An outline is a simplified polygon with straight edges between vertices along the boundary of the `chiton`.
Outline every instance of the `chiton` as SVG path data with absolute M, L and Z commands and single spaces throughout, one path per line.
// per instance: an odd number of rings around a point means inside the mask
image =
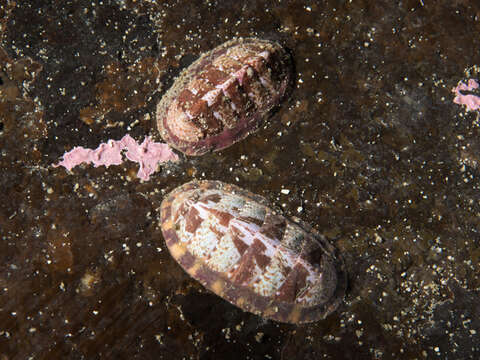
M 192 181 L 173 190 L 163 201 L 161 207 L 161 227 L 169 251 L 186 272 L 216 294 L 242 309 L 280 322 L 303 323 L 322 319 L 335 310 L 344 297 L 346 286 L 346 274 L 344 262 L 333 246 L 321 234 L 299 219 L 291 220 L 277 213 L 268 203 L 266 199 L 236 186 L 216 181 Z
M 227 42 L 206 53 L 181 73 L 157 106 L 156 122 L 161 136 L 170 146 L 188 155 L 201 155 L 207 152 L 221 150 L 244 138 L 258 129 L 272 109 L 283 100 L 291 87 L 293 75 L 292 57 L 276 42 L 252 38 L 239 38 Z

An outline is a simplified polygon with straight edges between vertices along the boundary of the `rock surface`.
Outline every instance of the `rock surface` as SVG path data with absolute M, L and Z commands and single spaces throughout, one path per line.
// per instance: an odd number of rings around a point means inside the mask
M 155 2 L 78 0 L 61 3 L 0 0 L 0 359 L 400 359 L 478 359 L 480 355 L 480 207 L 479 174 L 480 130 L 477 111 L 468 111 L 453 102 L 456 84 L 478 78 L 478 64 L 480 4 L 473 1 L 268 1 L 167 1 Z M 345 302 L 328 319 L 303 326 L 277 324 L 240 310 L 206 290 L 189 277 L 168 254 L 159 225 L 159 206 L 165 194 L 191 179 L 214 179 L 238 185 L 267 198 L 272 204 L 314 226 L 345 255 L 349 286 Z M 138 164 L 130 162 L 108 167 L 79 166 L 71 173 L 51 165 L 76 146 L 93 149 L 109 139 L 120 139 L 128 132 L 137 142 L 148 136 L 160 141 L 154 122 L 156 105 L 178 74 L 204 52 L 238 36 L 274 39 L 291 51 L 295 62 L 296 83 L 291 96 L 260 131 L 223 151 L 165 165 L 146 182 L 137 178 Z

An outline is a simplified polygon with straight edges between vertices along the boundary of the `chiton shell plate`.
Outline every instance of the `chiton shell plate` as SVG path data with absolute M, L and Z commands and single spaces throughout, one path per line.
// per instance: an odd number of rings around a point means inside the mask
M 322 319 L 335 310 L 344 297 L 346 286 L 346 275 L 344 262 L 335 249 L 321 234 L 300 220 L 290 220 L 273 210 L 264 198 L 235 186 L 217 181 L 192 181 L 173 190 L 163 201 L 161 207 L 161 225 L 166 244 L 171 254 L 186 272 L 216 294 L 242 309 L 280 322 L 297 323 L 311 322 Z
M 171 146 L 188 155 L 201 155 L 207 152 L 221 150 L 244 138 L 258 129 L 272 109 L 282 101 L 291 85 L 293 77 L 292 57 L 276 42 L 252 38 L 238 38 L 227 42 L 206 53 L 186 69 L 182 73 L 163 97 L 157 106 L 157 125 L 162 138 Z

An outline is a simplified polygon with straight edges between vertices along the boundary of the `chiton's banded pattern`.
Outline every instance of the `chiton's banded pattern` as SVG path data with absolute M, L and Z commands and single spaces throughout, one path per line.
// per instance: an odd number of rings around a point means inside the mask
M 243 309 L 277 321 L 295 323 L 310 322 L 324 318 L 337 307 L 344 297 L 346 286 L 346 275 L 343 261 L 334 248 L 323 236 L 303 222 L 290 220 L 276 213 L 263 197 L 253 194 L 236 186 L 215 181 L 193 181 L 177 188 L 164 199 L 161 206 L 162 231 L 167 245 L 172 255 L 189 274 L 218 295 Z
M 158 104 L 156 117 L 158 128 L 163 139 L 170 145 L 188 155 L 201 155 L 207 152 L 223 149 L 244 138 L 250 133 L 258 129 L 272 108 L 279 104 L 284 97 L 292 82 L 293 76 L 291 57 L 277 42 L 250 38 L 244 39 L 240 38 L 229 41 L 206 53 L 186 69 L 182 73 Z

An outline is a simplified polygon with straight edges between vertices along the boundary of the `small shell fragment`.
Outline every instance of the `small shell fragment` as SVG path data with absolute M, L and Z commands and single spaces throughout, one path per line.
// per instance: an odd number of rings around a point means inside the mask
M 336 309 L 343 299 L 346 288 L 346 275 L 344 262 L 330 243 L 314 229 L 299 220 L 290 220 L 275 212 L 264 198 L 232 185 L 216 181 L 192 181 L 173 190 L 163 201 L 161 207 L 161 227 L 169 251 L 186 272 L 216 294 L 242 309 L 277 321 L 291 323 L 302 323 L 320 320 Z
M 159 103 L 157 107 L 157 125 L 162 138 L 172 147 L 188 155 L 201 155 L 207 152 L 221 150 L 244 138 L 259 128 L 271 110 L 283 100 L 293 80 L 292 61 L 290 55 L 276 42 L 251 38 L 239 38 L 227 42 L 206 53 L 186 69 L 181 74 Z

